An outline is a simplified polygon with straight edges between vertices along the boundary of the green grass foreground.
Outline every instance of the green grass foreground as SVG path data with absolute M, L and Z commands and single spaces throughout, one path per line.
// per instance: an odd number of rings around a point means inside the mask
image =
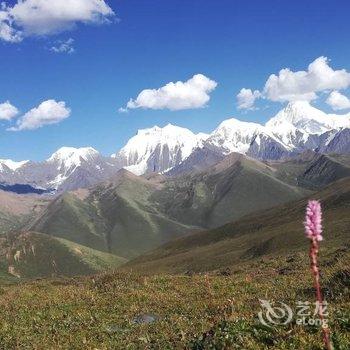
M 187 276 L 158 275 L 145 277 L 129 272 L 119 272 L 79 278 L 42 280 L 1 287 L 0 316 L 0 349 L 14 349 L 200 349 L 322 349 L 322 341 L 319 329 L 297 325 L 293 322 L 286 326 L 265 327 L 258 323 L 257 314 L 260 309 L 259 298 L 285 302 L 295 309 L 296 301 L 313 301 L 312 279 L 308 269 L 308 255 L 298 253 L 287 257 L 273 258 L 266 257 L 246 266 L 242 265 L 235 270 L 218 271 L 207 276 L 202 274 Z M 326 252 L 322 251 L 322 270 L 324 292 L 330 305 L 330 314 L 329 318 L 335 349 L 350 349 L 350 343 L 350 255 L 345 248 Z M 142 314 L 150 314 L 158 317 L 155 322 L 148 324 L 134 323 L 135 318 Z

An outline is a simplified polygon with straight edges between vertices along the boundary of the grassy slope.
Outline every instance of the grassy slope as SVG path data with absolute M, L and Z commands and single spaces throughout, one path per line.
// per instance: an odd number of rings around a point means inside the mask
M 54 200 L 42 214 L 32 224 L 28 229 L 67 239 L 83 245 L 129 258 L 134 257 L 168 241 L 182 236 L 186 233 L 206 227 L 216 227 L 236 219 L 248 213 L 299 198 L 303 195 L 304 191 L 286 183 L 275 177 L 275 170 L 263 163 L 235 154 L 214 166 L 197 174 L 157 180 L 138 177 L 124 170 L 119 172 L 115 178 L 91 189 L 88 195 L 83 198 L 73 193 L 66 193 Z
M 10 231 L 15 230 L 20 228 L 28 222 L 35 217 L 40 210 L 48 204 L 48 200 L 35 195 L 20 195 L 13 193 L 2 191 L 0 189 L 0 235 L 4 234 Z
M 318 156 L 309 155 L 287 162 L 263 163 L 238 154 L 232 154 L 217 164 L 201 172 L 169 179 L 163 178 L 157 181 L 136 176 L 126 171 L 120 171 L 114 179 L 94 187 L 84 198 L 74 193 L 67 193 L 54 200 L 29 229 L 59 237 L 103 251 L 111 252 L 120 256 L 131 258 L 150 250 L 168 241 L 200 228 L 214 228 L 238 219 L 248 214 L 301 198 L 309 192 L 292 184 Z M 328 169 L 334 170 L 333 165 L 338 162 L 332 161 Z
M 126 263 L 126 259 L 115 255 L 97 250 L 84 246 L 78 244 L 61 238 L 55 238 L 69 249 L 70 253 L 77 255 L 84 264 L 88 265 L 90 269 L 94 272 L 105 271 L 110 270 L 119 266 Z
M 267 254 L 284 254 L 288 252 L 307 248 L 307 243 L 304 238 L 300 224 L 303 220 L 306 200 L 299 201 L 287 204 L 245 217 L 237 221 L 216 229 L 191 235 L 169 243 L 128 263 L 127 267 L 146 273 L 154 273 L 165 272 L 176 273 L 188 271 L 207 271 L 234 265 L 242 261 L 254 259 Z M 324 206 L 326 246 L 337 246 L 350 243 L 350 178 L 339 181 L 313 196 L 322 200 Z
M 298 176 L 297 180 L 300 185 L 313 189 L 318 189 L 338 180 L 350 176 L 350 155 L 317 155 L 314 159 L 305 170 L 303 173 Z
M 315 190 L 319 189 L 337 180 L 350 176 L 350 155 L 339 155 L 335 154 L 321 155 L 311 151 L 307 151 L 292 159 L 280 161 L 271 161 L 265 162 L 275 170 L 275 176 L 285 182 L 295 186 L 299 186 Z
M 267 161 L 266 163 L 274 169 L 275 169 L 275 175 L 278 179 L 294 186 L 298 186 L 299 184 L 298 179 L 306 170 L 310 165 L 315 158 L 317 158 L 317 154 L 311 151 L 307 151 L 294 158 L 285 160 L 273 161 Z
M 303 190 L 287 184 L 276 178 L 274 169 L 258 161 L 236 154 L 232 154 L 216 165 L 198 174 L 184 176 L 169 180 L 163 190 L 155 193 L 152 198 L 167 214 L 177 220 L 193 225 L 204 227 L 216 227 L 236 219 L 249 213 L 302 197 L 305 193 Z
M 1 288 L 0 343 L 4 349 L 70 349 L 74 350 L 87 349 L 243 349 L 252 350 L 267 349 L 278 350 L 323 349 L 320 331 L 314 327 L 300 327 L 293 322 L 286 326 L 264 327 L 257 322 L 257 314 L 260 310 L 259 298 L 282 301 L 288 304 L 295 310 L 296 300 L 313 302 L 312 280 L 308 265 L 307 250 L 297 254 L 291 253 L 284 257 L 266 257 L 252 264 L 238 267 L 229 275 L 158 276 L 146 277 L 123 272 L 69 280 L 45 280 Z M 349 292 L 350 258 L 349 253 L 340 249 L 332 250 L 321 248 L 322 282 L 326 292 L 330 310 L 329 322 L 337 350 L 348 350 L 350 345 L 350 313 Z M 157 316 L 157 321 L 150 324 L 134 324 L 133 319 L 144 312 Z
M 66 193 L 58 198 L 31 224 L 30 229 L 73 241 L 103 251 L 107 251 L 125 257 L 135 256 L 165 242 L 171 238 L 176 238 L 193 228 L 175 221 L 155 209 L 149 198 L 152 192 L 156 190 L 156 186 L 150 182 L 121 170 L 115 179 L 95 187 L 91 189 L 87 198 L 81 198 L 73 193 Z
M 179 237 L 190 230 L 194 229 L 193 227 L 171 219 L 155 206 L 151 198 L 152 194 L 159 189 L 158 185 L 126 172 L 122 179 L 101 185 L 93 190 L 92 196 L 97 204 L 100 214 L 104 219 L 108 228 L 109 228 L 107 237 L 108 243 L 112 250 L 123 256 L 134 256 L 153 248 L 171 239 Z
M 277 350 L 322 349 L 320 333 L 315 327 L 301 327 L 292 323 L 285 327 L 262 327 L 257 321 L 260 298 L 286 302 L 294 308 L 297 300 L 313 301 L 312 281 L 308 266 L 307 241 L 303 236 L 302 224 L 305 201 L 288 204 L 246 217 L 232 224 L 172 242 L 132 263 L 132 268 L 146 273 L 215 270 L 209 276 L 157 275 L 147 277 L 136 272 L 123 271 L 73 279 L 52 279 L 1 287 L 0 344 L 5 349 L 229 349 L 270 349 Z M 326 222 L 325 241 L 321 247 L 321 268 L 324 291 L 330 304 L 330 323 L 333 339 L 338 350 L 348 350 L 350 346 L 349 280 L 350 276 L 349 229 L 350 179 L 339 181 L 316 195 L 324 202 Z M 51 244 L 55 251 L 62 252 L 54 265 L 64 267 L 63 261 L 70 265 L 71 253 L 87 249 L 87 255 L 95 255 L 88 248 L 41 234 L 33 234 L 43 245 L 44 253 Z M 134 324 L 133 319 L 144 312 L 158 315 L 158 321 L 148 325 Z M 149 211 L 154 208 L 145 208 L 141 191 L 137 200 L 132 199 L 130 205 Z M 39 265 L 52 261 L 52 256 L 45 253 Z M 109 205 L 103 208 L 102 201 L 98 201 L 99 216 L 102 210 L 109 211 Z M 95 267 L 96 260 L 90 256 L 86 259 Z M 116 215 L 111 210 L 110 221 Z M 81 263 L 81 254 L 77 253 Z M 162 263 L 165 268 L 159 268 Z
M 107 246 L 105 238 L 106 230 L 104 222 L 99 216 L 95 207 L 89 202 L 81 199 L 73 193 L 67 192 L 54 200 L 38 218 L 30 225 L 29 229 L 34 231 L 46 233 L 54 236 L 70 240 L 83 245 L 93 247 L 99 250 L 107 251 Z
M 2 279 L 14 280 L 13 277 L 26 279 L 31 278 L 58 276 L 62 275 L 67 276 L 90 274 L 116 267 L 125 262 L 125 259 L 116 256 L 91 249 L 66 240 L 48 236 L 45 234 L 33 232 L 10 233 L 0 239 L 0 262 Z
M 22 216 L 17 216 L 2 210 L 0 212 L 0 235 L 4 234 L 12 230 L 15 230 L 21 227 L 26 220 L 26 218 Z

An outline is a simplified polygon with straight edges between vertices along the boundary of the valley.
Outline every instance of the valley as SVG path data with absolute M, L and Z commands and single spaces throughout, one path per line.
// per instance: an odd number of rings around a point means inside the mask
M 140 131 L 121 152 L 105 158 L 92 148 L 62 148 L 43 163 L 2 161 L 0 200 L 0 281 L 2 297 L 0 303 L 6 312 L 0 317 L 0 343 L 8 348 L 39 348 L 43 342 L 50 348 L 82 347 L 123 348 L 132 343 L 138 348 L 171 348 L 206 349 L 215 346 L 233 348 L 236 343 L 247 348 L 298 349 L 305 343 L 316 345 L 320 341 L 311 329 L 298 329 L 293 323 L 285 328 L 265 329 L 255 321 L 259 298 L 278 297 L 291 302 L 298 295 L 309 297 L 310 292 L 307 259 L 308 242 L 303 233 L 302 224 L 307 198 L 321 200 L 324 212 L 324 238 L 321 266 L 327 295 L 338 312 L 331 315 L 333 341 L 339 344 L 339 349 L 346 349 L 349 340 L 344 331 L 348 324 L 348 302 L 350 209 L 350 157 L 347 146 L 347 130 L 330 119 L 325 123 L 325 115 L 303 103 L 289 105 L 265 126 L 230 120 L 223 122 L 212 135 L 196 135 L 172 125 Z M 266 127 L 281 124 L 279 136 Z M 18 308 L 16 316 L 8 310 L 9 306 Z M 309 119 L 304 113 L 311 113 L 315 114 Z M 143 316 L 152 321 L 143 322 Z

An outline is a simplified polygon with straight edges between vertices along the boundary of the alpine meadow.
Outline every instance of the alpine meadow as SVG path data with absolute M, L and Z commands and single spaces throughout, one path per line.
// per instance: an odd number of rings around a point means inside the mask
M 0 302 L 0 350 L 75 350 L 176 349 L 199 350 L 350 350 L 350 86 L 349 3 L 342 0 L 279 1 L 181 0 L 120 1 L 102 0 L 4 0 L 0 6 Z

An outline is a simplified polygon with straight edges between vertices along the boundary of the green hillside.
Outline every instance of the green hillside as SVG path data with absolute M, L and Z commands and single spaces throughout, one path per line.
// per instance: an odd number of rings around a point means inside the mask
M 303 173 L 299 175 L 297 179 L 299 184 L 300 185 L 312 189 L 318 189 L 338 180 L 350 176 L 350 155 L 335 155 L 317 155 L 310 163 Z
M 276 177 L 274 169 L 265 164 L 237 154 L 233 154 L 214 166 L 193 175 L 187 175 L 170 178 L 153 176 L 146 178 L 136 176 L 125 170 L 121 170 L 113 179 L 92 188 L 84 197 L 72 192 L 66 193 L 54 200 L 27 229 L 67 239 L 83 245 L 129 258 L 141 254 L 169 241 L 195 230 L 220 226 L 254 211 L 267 208 L 302 197 L 306 191 L 286 183 Z
M 162 190 L 154 193 L 153 198 L 160 208 L 176 220 L 189 224 L 207 228 L 216 227 L 236 219 L 249 213 L 302 197 L 305 191 L 284 182 L 276 177 L 274 169 L 260 162 L 238 154 L 232 154 L 216 165 L 196 174 L 173 178 L 169 179 Z
M 307 249 L 308 243 L 303 234 L 301 223 L 303 223 L 306 200 L 303 199 L 247 216 L 239 220 L 216 229 L 197 233 L 191 235 L 166 244 L 161 247 L 130 262 L 125 266 L 144 273 L 176 273 L 210 271 L 234 266 L 269 255 L 287 254 L 294 251 Z M 322 201 L 324 209 L 325 239 L 325 246 L 334 247 L 348 247 L 350 243 L 350 178 L 339 181 L 312 196 Z
M 126 260 L 111 254 L 101 252 L 66 240 L 48 236 L 47 234 L 32 232 L 18 232 L 5 235 L 0 238 L 0 280 L 16 281 L 16 280 L 42 277 L 61 276 L 69 276 L 91 274 L 109 269 L 114 268 L 126 262 Z
M 34 195 L 20 195 L 13 193 L 0 190 L 0 235 L 1 235 L 13 230 L 16 230 L 22 227 L 35 217 L 47 204 L 49 199 Z
M 105 235 L 106 230 L 104 222 L 99 216 L 97 211 L 94 205 L 88 201 L 83 200 L 73 193 L 67 192 L 52 201 L 44 211 L 32 222 L 28 228 L 30 230 L 46 233 L 57 237 L 64 238 L 77 243 L 95 248 L 95 249 L 107 251 Z
M 9 232 L 9 231 L 19 229 L 26 222 L 27 218 L 23 216 L 17 216 L 10 213 L 6 211 L 0 210 L 0 235 Z
M 110 181 L 106 182 L 91 189 L 84 198 L 73 192 L 65 193 L 52 202 L 47 208 L 36 220 L 32 222 L 29 228 L 33 230 L 79 243 L 103 251 L 109 252 L 126 257 L 134 256 L 153 248 L 171 239 L 176 238 L 195 228 L 175 221 L 156 209 L 150 198 L 151 194 L 159 189 L 159 185 L 123 170 L 118 172 L 117 176 Z

